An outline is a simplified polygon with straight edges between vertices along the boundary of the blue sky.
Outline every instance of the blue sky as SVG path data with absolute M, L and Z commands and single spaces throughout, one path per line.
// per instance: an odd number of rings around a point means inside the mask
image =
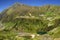
M 60 0 L 0 0 L 0 12 L 12 5 L 17 2 L 19 2 L 23 4 L 26 4 L 32 6 L 40 6 L 49 4 L 56 5 L 60 5 Z

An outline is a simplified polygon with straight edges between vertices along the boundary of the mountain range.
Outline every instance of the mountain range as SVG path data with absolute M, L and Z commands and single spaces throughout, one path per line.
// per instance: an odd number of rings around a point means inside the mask
M 39 6 L 38 8 L 37 6 L 28 6 L 28 5 L 24 5 L 25 4 L 15 3 L 15 4 L 4 10 L 0 13 L 0 21 L 2 25 L 4 25 L 4 29 L 3 30 L 0 30 L 0 33 L 1 35 L 0 35 L 1 38 L 0 39 L 2 39 L 3 37 L 5 38 L 9 36 L 9 37 L 15 33 L 19 33 L 19 32 L 35 33 L 35 34 L 44 35 L 44 34 L 48 34 L 51 35 L 52 37 L 57 38 L 57 37 L 60 37 L 59 35 L 60 35 L 60 6 L 56 6 L 56 5 L 44 5 L 44 6 Z M 2 35 L 5 34 L 5 36 Z M 9 33 L 11 34 L 10 36 Z M 1 28 L 0 28 L 1 29 Z M 5 34 L 6 33 L 6 34 Z M 15 36 L 15 35 L 14 36 Z

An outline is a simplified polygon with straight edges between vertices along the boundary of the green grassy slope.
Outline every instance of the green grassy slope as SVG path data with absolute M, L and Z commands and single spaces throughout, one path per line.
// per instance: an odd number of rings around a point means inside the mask
M 48 33 L 48 34 L 51 34 L 54 37 L 54 36 L 57 36 L 58 38 L 59 32 L 57 32 L 55 33 L 55 30 L 54 33 L 52 34 L 51 30 L 54 30 L 55 28 L 58 28 L 57 31 L 60 29 L 59 27 L 60 27 L 60 6 L 54 6 L 54 5 L 46 5 L 46 6 L 41 6 L 41 7 L 28 6 L 23 4 L 19 4 L 19 3 L 17 3 L 2 12 L 1 12 L 1 15 L 0 15 L 1 18 L 0 19 L 1 22 L 1 21 L 5 28 L 4 29 L 0 31 L 1 34 L 0 36 L 1 38 L 0 39 L 2 39 L 4 37 L 6 39 L 8 38 L 8 39 L 10 38 L 11 40 L 13 40 L 13 38 L 17 35 L 16 33 L 19 33 L 19 32 L 36 33 L 36 34 L 47 34 Z M 13 35 L 12 37 L 12 39 L 11 39 L 11 35 Z M 9 33 L 11 33 L 9 34 Z M 3 35 L 4 34 L 4 36 Z M 10 34 L 12 34 L 10 35 Z M 14 35 L 13 34 L 14 34 Z M 54 36 L 53 35 L 54 35 Z

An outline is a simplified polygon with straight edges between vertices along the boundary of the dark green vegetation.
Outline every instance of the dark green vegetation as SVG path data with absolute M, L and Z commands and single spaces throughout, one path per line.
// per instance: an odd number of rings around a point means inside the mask
M 43 35 L 44 34 L 48 34 L 55 38 L 56 37 L 60 37 L 59 34 L 60 36 L 60 6 L 48 5 L 39 7 L 35 7 L 31 6 L 33 7 L 22 4 L 17 3 L 12 6 L 6 9 L 2 12 L 1 11 L 0 18 L 1 24 L 4 25 L 4 29 L 2 30 L 0 30 L 0 40 L 5 40 L 3 39 L 8 40 L 20 40 L 20 39 L 15 39 L 15 37 L 17 34 L 18 33 L 22 32 L 31 33 Z M 21 39 L 22 40 L 26 39 L 25 38 L 21 38 Z M 27 38 L 26 40 L 28 40 Z M 36 40 L 38 40 L 37 38 Z M 0 29 L 1 29 L 1 28 L 0 27 Z M 55 31 L 56 31 L 56 32 L 55 33 Z M 32 40 L 32 39 L 31 38 L 31 40 Z M 34 40 L 35 40 L 35 39 L 34 38 Z

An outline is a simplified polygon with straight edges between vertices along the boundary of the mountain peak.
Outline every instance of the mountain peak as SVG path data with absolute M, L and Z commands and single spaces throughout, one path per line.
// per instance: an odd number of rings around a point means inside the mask
M 13 5 L 18 6 L 24 5 L 22 4 L 18 2 L 17 2 Z

